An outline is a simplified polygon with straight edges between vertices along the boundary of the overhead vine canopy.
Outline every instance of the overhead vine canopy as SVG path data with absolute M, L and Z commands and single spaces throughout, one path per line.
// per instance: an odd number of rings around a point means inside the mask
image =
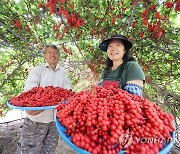
M 24 82 L 27 77 L 27 72 L 36 64 L 43 61 L 41 58 L 41 51 L 44 44 L 56 44 L 61 50 L 61 58 L 60 62 L 67 70 L 71 79 L 73 87 L 76 89 L 78 83 L 83 79 L 94 81 L 98 81 L 107 54 L 100 51 L 98 47 L 99 42 L 107 37 L 117 33 L 126 35 L 133 43 L 132 52 L 138 62 L 142 67 L 146 75 L 146 83 L 144 92 L 146 97 L 161 104 L 165 104 L 175 117 L 179 114 L 180 90 L 180 73 L 178 69 L 180 66 L 179 62 L 180 58 L 179 47 L 180 37 L 179 33 L 180 29 L 179 19 L 180 5 L 180 0 L 46 0 L 0 0 L 0 45 L 0 102 L 3 112 L 5 108 L 4 103 L 13 95 L 17 95 L 22 91 Z M 82 84 L 78 86 L 86 86 Z

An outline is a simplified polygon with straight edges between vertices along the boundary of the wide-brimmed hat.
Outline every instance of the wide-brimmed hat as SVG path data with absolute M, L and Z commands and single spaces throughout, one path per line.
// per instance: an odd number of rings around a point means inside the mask
M 109 38 L 105 40 L 101 43 L 100 42 L 99 48 L 104 51 L 107 52 L 107 48 L 110 41 L 114 39 L 120 39 L 123 43 L 126 49 L 131 49 L 132 48 L 132 44 L 128 39 L 126 36 L 118 34 L 117 34 L 115 35 L 114 35 Z

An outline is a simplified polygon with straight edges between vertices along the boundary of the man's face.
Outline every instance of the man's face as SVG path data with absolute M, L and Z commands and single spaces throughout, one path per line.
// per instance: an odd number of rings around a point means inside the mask
M 49 65 L 51 66 L 52 65 L 57 65 L 57 64 L 59 60 L 59 52 L 55 49 L 51 47 L 47 47 L 46 50 L 45 54 L 44 52 L 44 57 Z

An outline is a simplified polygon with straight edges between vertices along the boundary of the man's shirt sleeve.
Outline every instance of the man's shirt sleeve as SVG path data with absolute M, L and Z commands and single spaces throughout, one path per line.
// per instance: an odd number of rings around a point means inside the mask
M 66 72 L 65 70 L 63 74 L 65 75 L 64 76 L 63 88 L 68 89 L 68 90 L 71 89 L 71 84 Z
M 35 87 L 39 86 L 40 82 L 40 74 L 39 74 L 37 69 L 39 68 L 35 67 L 30 70 L 32 71 L 30 71 L 27 79 L 24 87 L 24 91 L 27 91 L 33 88 L 34 87 Z

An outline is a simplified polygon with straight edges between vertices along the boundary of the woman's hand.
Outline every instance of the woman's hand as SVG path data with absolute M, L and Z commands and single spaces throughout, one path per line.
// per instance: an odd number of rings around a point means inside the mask
M 28 113 L 30 115 L 34 116 L 39 114 L 45 110 L 29 110 L 25 112 Z

